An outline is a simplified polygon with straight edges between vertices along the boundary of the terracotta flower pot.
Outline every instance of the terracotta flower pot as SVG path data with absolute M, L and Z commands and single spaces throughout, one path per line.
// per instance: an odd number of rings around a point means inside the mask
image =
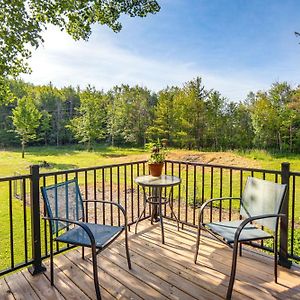
M 150 174 L 151 175 L 155 177 L 157 177 L 161 176 L 163 167 L 164 165 L 164 163 L 151 163 L 153 164 L 148 164 L 149 168 Z

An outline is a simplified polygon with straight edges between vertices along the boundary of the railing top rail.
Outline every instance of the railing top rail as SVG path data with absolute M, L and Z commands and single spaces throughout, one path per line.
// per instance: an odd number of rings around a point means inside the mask
M 300 172 L 294 171 L 290 171 L 289 175 L 290 173 L 290 176 L 300 176 Z
M 31 177 L 31 175 L 30 174 L 26 174 L 24 175 L 17 175 L 5 177 L 0 177 L 0 182 L 12 181 L 13 180 L 27 179 Z
M 204 163 L 196 162 L 185 161 L 173 160 L 166 160 L 166 162 L 172 163 L 185 164 L 195 166 L 211 167 L 216 168 L 228 169 L 237 170 L 259 172 L 274 174 L 281 174 L 281 171 L 279 170 L 272 170 L 257 168 L 240 167 L 236 166 L 230 166 L 215 164 Z M 299 174 L 300 176 L 300 171 Z
M 173 163 L 182 164 L 194 166 L 198 166 L 218 168 L 233 170 L 259 172 L 281 175 L 281 170 L 273 170 L 257 168 L 242 167 L 234 166 L 230 166 L 215 164 L 196 162 L 185 161 L 177 160 L 166 160 L 167 163 Z M 140 161 L 135 161 L 123 163 L 111 164 L 99 166 L 81 168 L 58 171 L 46 172 L 40 173 L 41 176 L 49 176 L 67 174 L 78 172 L 82 172 L 103 169 L 107 169 L 120 166 L 125 166 L 135 164 L 147 163 L 147 160 L 138 160 Z M 30 178 L 30 174 L 23 175 L 17 175 L 5 177 L 0 177 L 0 182 L 4 182 L 4 181 L 24 179 Z M 300 172 L 290 172 L 290 175 L 295 176 L 300 176 Z

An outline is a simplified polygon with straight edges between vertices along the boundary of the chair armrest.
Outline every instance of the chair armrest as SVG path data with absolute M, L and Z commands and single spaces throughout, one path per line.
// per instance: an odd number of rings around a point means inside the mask
M 216 198 L 210 199 L 203 203 L 200 207 L 200 214 L 201 214 L 205 207 L 209 204 L 216 201 L 231 200 L 237 200 L 241 201 L 241 198 L 237 197 L 223 197 L 221 198 Z
M 127 217 L 126 212 L 122 205 L 116 202 L 107 201 L 99 200 L 83 200 L 83 203 L 94 203 L 92 202 L 107 204 L 116 206 L 123 214 L 124 218 L 125 227 L 127 227 Z
M 241 222 L 241 223 L 238 227 L 235 233 L 234 242 L 238 241 L 239 235 L 240 237 L 241 232 L 246 225 L 251 222 L 257 220 L 269 218 L 273 218 L 276 217 L 277 219 L 281 217 L 285 217 L 285 214 L 264 214 L 266 215 L 262 215 L 250 217 Z
M 203 212 L 207 205 L 211 203 L 216 201 L 231 200 L 237 200 L 241 201 L 241 198 L 237 197 L 222 197 L 220 198 L 216 198 L 210 199 L 203 203 L 200 208 L 199 215 L 199 220 L 198 227 L 200 227 L 202 222 L 201 222 L 202 220 Z
M 86 224 L 83 222 L 72 220 L 67 219 L 63 218 L 53 217 L 43 217 L 43 219 L 51 221 L 59 221 L 80 226 L 88 235 L 90 239 L 91 243 L 92 246 L 96 244 L 95 241 L 94 235 L 93 234 Z

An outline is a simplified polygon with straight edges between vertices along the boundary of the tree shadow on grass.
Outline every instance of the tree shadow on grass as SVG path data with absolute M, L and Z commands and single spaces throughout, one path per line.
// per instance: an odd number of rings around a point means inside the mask
M 42 162 L 40 162 L 39 165 L 43 170 L 48 171 L 59 170 L 63 170 L 78 169 L 79 167 L 78 165 L 74 164 L 62 164 L 50 162 L 44 161 Z
M 27 147 L 25 150 L 25 155 L 31 156 L 52 156 L 69 155 L 80 152 L 88 152 L 84 145 L 65 145 L 60 147 L 52 146 L 47 146 Z M 136 154 L 144 151 L 142 148 L 118 147 L 113 147 L 105 145 L 95 145 L 93 149 L 91 149 L 90 153 L 94 153 L 99 154 L 105 157 L 109 157 L 114 158 L 119 157 L 126 156 L 130 154 Z M 21 153 L 21 149 L 10 149 L 10 151 L 17 152 Z

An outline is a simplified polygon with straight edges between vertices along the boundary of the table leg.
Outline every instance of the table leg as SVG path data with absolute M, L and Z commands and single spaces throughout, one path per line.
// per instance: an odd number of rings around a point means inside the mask
M 159 220 L 158 214 L 159 212 L 158 206 L 160 205 L 161 193 L 161 188 L 159 187 L 153 187 L 152 190 L 153 196 L 155 200 L 156 203 L 157 201 L 157 204 L 153 204 L 152 207 L 151 219 L 151 223 L 152 225 L 154 220 L 154 222 L 158 222 Z
M 164 227 L 163 223 L 162 208 L 162 190 L 160 187 L 159 191 L 159 195 L 157 196 L 159 196 L 158 200 L 159 202 L 158 206 L 160 221 L 161 230 L 162 240 L 162 244 L 166 243 L 165 242 L 164 237 Z

